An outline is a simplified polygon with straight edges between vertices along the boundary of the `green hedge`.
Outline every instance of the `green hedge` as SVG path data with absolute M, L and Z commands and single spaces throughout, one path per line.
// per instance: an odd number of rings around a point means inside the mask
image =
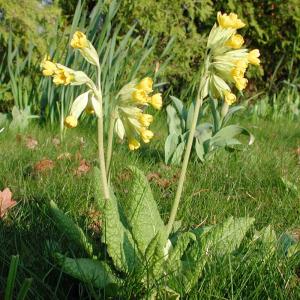
M 253 92 L 266 86 L 266 82 L 273 75 L 276 63 L 283 59 L 276 78 L 280 80 L 293 75 L 288 73 L 289 64 L 293 58 L 295 67 L 299 63 L 300 55 L 300 46 L 296 40 L 300 33 L 300 9 L 299 0 L 263 0 L 199 0 L 179 0 L 139 1 L 123 0 L 115 23 L 121 23 L 126 28 L 137 22 L 137 34 L 144 34 L 147 29 L 160 40 L 160 46 L 156 50 L 158 54 L 172 36 L 176 35 L 177 39 L 173 51 L 173 58 L 165 76 L 173 85 L 181 87 L 190 84 L 193 80 L 201 62 L 207 34 L 216 20 L 216 15 L 219 10 L 223 12 L 235 12 L 249 25 L 240 32 L 246 34 L 246 43 L 252 48 L 259 48 L 261 52 L 262 68 L 255 73 L 250 69 L 249 77 L 258 77 L 261 81 L 251 81 L 247 90 Z

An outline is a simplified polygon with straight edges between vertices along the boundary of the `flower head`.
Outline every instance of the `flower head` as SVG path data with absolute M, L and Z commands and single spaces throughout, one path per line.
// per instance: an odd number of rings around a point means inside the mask
M 161 94 L 158 93 L 151 96 L 153 89 L 153 82 L 151 78 L 147 77 L 138 82 L 132 82 L 124 86 L 120 91 L 118 95 L 117 118 L 115 125 L 115 131 L 122 140 L 126 134 L 128 140 L 129 150 L 135 150 L 140 147 L 140 143 L 137 138 L 140 137 L 144 143 L 149 143 L 155 134 L 152 131 L 148 129 L 153 120 L 153 116 L 144 112 L 147 106 L 151 105 L 156 109 L 160 109 L 162 105 L 162 99 Z
M 215 24 L 210 33 L 208 39 L 207 47 L 209 51 L 207 63 L 208 75 L 207 74 L 208 87 L 208 91 L 213 97 L 223 99 L 226 104 L 231 105 L 236 101 L 236 95 L 231 91 L 233 84 L 239 92 L 246 88 L 248 81 L 245 77 L 246 71 L 249 63 L 259 65 L 259 53 L 258 49 L 250 51 L 246 48 L 242 48 L 244 40 L 243 36 L 237 33 L 237 29 L 244 27 L 245 23 L 240 20 L 237 15 L 233 13 L 228 14 L 221 14 L 219 11 L 217 18 L 219 26 Z
M 85 34 L 79 31 L 76 31 L 74 34 L 70 44 L 71 44 L 71 47 L 79 49 L 87 48 L 89 46 L 88 41 Z
M 99 57 L 97 52 L 93 45 L 92 44 L 87 38 L 85 34 L 77 30 L 74 34 L 70 44 L 74 49 L 78 49 L 83 57 L 90 63 L 94 65 L 99 66 L 100 65 L 99 61 Z

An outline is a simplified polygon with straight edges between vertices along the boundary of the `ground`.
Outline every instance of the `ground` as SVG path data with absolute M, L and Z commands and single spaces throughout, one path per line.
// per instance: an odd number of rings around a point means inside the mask
M 4 132 L 0 136 L 0 191 L 9 186 L 13 193 L 13 197 L 18 203 L 0 223 L 0 291 L 4 284 L 11 255 L 19 253 L 22 262 L 17 278 L 32 277 L 34 281 L 33 296 L 37 299 L 58 299 L 87 297 L 86 291 L 78 286 L 77 282 L 62 274 L 51 258 L 49 248 L 53 247 L 63 252 L 78 251 L 77 247 L 70 246 L 58 231 L 49 214 L 48 207 L 50 200 L 55 200 L 59 207 L 70 215 L 97 240 L 101 229 L 101 213 L 96 211 L 91 178 L 91 168 L 97 164 L 96 128 L 92 126 L 67 131 L 63 142 L 59 141 L 59 134 L 57 130 L 38 127 L 30 127 L 25 133 Z M 242 121 L 254 134 L 256 139 L 253 145 L 234 153 L 220 151 L 209 161 L 202 165 L 194 156 L 189 165 L 186 183 L 178 217 L 185 228 L 222 222 L 230 216 L 248 216 L 255 217 L 257 230 L 271 224 L 278 234 L 288 231 L 299 238 L 300 218 L 300 200 L 298 191 L 300 187 L 300 147 L 300 123 L 290 121 L 246 120 Z M 266 268 L 257 263 L 247 266 L 232 266 L 235 272 L 221 271 L 217 268 L 206 270 L 206 275 L 195 294 L 202 293 L 202 299 L 261 299 L 269 297 L 273 299 L 297 299 L 300 294 L 299 283 L 294 275 L 294 264 L 281 266 L 281 270 L 270 267 L 268 274 Z M 126 165 L 134 164 L 144 171 L 149 180 L 164 220 L 168 221 L 168 214 L 176 190 L 179 168 L 175 166 L 166 166 L 163 162 L 163 136 L 166 128 L 162 121 L 156 125 L 156 131 L 160 132 L 151 144 L 136 152 L 129 152 L 126 144 L 116 143 L 112 173 L 113 181 L 121 198 L 126 196 Z M 249 275 L 246 281 L 245 272 Z

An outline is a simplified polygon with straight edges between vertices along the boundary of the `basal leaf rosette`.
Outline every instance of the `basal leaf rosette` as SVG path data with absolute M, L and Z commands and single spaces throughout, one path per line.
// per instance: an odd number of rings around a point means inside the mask
M 160 110 L 162 106 L 162 97 L 160 93 L 153 94 L 153 79 L 147 77 L 138 82 L 131 82 L 123 87 L 118 94 L 117 98 L 118 98 L 116 111 L 117 115 L 115 126 L 115 131 L 122 141 L 126 135 L 128 142 L 129 150 L 137 150 L 140 146 L 139 138 L 141 138 L 144 143 L 149 143 L 155 134 L 148 128 L 153 120 L 153 115 L 145 113 L 145 111 L 149 105 L 158 110 Z
M 217 17 L 218 24 L 215 24 L 210 33 L 208 39 L 207 48 L 208 58 L 207 63 L 208 77 L 208 89 L 212 97 L 219 99 L 223 99 L 227 105 L 231 105 L 236 102 L 236 96 L 232 91 L 232 85 L 239 91 L 243 91 L 246 87 L 248 82 L 245 73 L 250 63 L 259 67 L 260 63 L 259 57 L 260 55 L 258 48 L 250 51 L 246 48 L 241 48 L 244 44 L 244 40 L 243 36 L 237 33 L 237 30 L 244 27 L 245 23 L 234 13 L 230 13 L 229 15 L 218 12 Z

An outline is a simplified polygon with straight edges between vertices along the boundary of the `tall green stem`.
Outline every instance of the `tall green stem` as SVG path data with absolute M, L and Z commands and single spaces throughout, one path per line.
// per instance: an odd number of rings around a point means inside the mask
M 104 129 L 103 123 L 104 125 L 103 116 L 103 103 L 102 99 L 101 82 L 101 70 L 99 66 L 98 68 L 98 84 L 96 96 L 100 104 L 100 108 L 98 122 L 98 152 L 100 168 L 101 175 L 102 187 L 104 195 L 105 200 L 109 200 L 109 189 L 106 170 L 105 162 L 104 147 L 104 132 L 103 127 Z
M 112 155 L 113 144 L 114 130 L 115 121 L 116 119 L 115 114 L 116 113 L 112 112 L 110 118 L 109 131 L 108 136 L 107 153 L 106 159 L 107 177 L 109 176 L 110 166 Z
M 205 76 L 203 76 L 200 84 L 198 93 L 195 107 L 191 126 L 187 144 L 185 152 L 181 171 L 177 189 L 176 194 L 171 211 L 169 220 L 167 226 L 167 232 L 168 236 L 171 233 L 173 226 L 177 213 L 181 197 L 183 189 L 183 185 L 185 180 L 186 174 L 187 169 L 190 156 L 193 142 L 196 128 L 199 114 L 205 95 L 203 95 L 203 91 L 205 83 Z

